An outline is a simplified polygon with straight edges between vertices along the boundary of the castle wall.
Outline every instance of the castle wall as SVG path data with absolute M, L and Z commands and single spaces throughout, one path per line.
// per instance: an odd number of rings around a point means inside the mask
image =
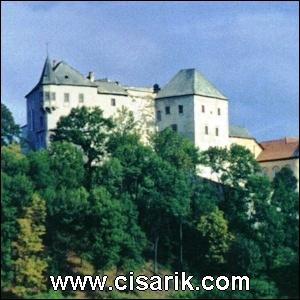
M 214 146 L 223 147 L 229 144 L 228 134 L 229 136 L 228 111 L 228 101 L 207 97 L 195 95 L 194 98 L 194 105 L 195 139 L 195 145 L 201 150 L 207 150 L 210 146 Z
M 155 101 L 156 115 L 157 115 L 160 110 L 161 118 L 160 122 L 156 117 L 158 130 L 160 131 L 175 124 L 177 125 L 177 129 L 178 133 L 182 134 L 194 143 L 195 129 L 194 117 L 193 100 L 193 96 L 181 96 L 179 97 L 175 97 L 156 99 Z M 183 112 L 179 114 L 179 105 L 183 105 Z M 166 107 L 170 107 L 170 114 L 166 114 Z

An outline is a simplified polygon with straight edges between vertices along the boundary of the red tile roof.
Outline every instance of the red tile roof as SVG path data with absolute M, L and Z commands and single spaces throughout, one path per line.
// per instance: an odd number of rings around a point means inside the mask
M 284 159 L 293 158 L 299 157 L 299 138 L 289 137 L 284 137 L 286 138 L 275 140 L 274 140 L 259 142 L 263 149 L 262 151 L 257 158 L 258 161 L 268 161 Z

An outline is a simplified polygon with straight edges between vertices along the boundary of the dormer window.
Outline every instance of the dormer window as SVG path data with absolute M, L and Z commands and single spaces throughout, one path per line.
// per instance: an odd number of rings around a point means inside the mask
M 67 75 L 65 75 L 65 79 L 68 79 L 70 77 Z

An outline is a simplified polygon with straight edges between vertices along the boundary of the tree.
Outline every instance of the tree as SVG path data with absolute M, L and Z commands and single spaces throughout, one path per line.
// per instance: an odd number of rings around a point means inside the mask
M 12 242 L 16 239 L 18 231 L 16 219 L 20 218 L 24 212 L 24 207 L 28 206 L 31 201 L 33 191 L 32 184 L 28 175 L 28 167 L 29 167 L 27 158 L 21 153 L 19 144 L 11 144 L 10 145 L 1 147 L 1 288 L 6 289 L 12 285 L 12 280 L 15 274 L 13 267 L 13 255 Z
M 89 252 L 96 270 L 105 269 L 119 263 L 121 246 L 124 239 L 124 225 L 126 219 L 122 212 L 122 207 L 119 201 L 112 199 L 109 193 L 103 187 L 99 187 L 92 190 L 90 196 L 90 208 L 89 217 L 86 224 L 89 229 L 88 236 L 89 234 L 90 247 Z
M 292 170 L 288 167 L 284 167 L 276 174 L 273 180 L 273 187 L 274 191 L 272 197 L 272 202 L 275 207 L 279 210 L 281 215 L 283 219 L 283 229 L 285 233 L 285 245 L 292 248 L 295 251 L 297 251 L 299 246 L 299 225 L 298 220 L 299 214 L 299 194 L 296 189 L 297 189 L 297 180 L 294 175 Z
M 117 114 L 113 119 L 114 125 L 115 123 L 114 133 L 120 136 L 122 136 L 130 134 L 139 134 L 140 132 L 140 126 L 139 122 L 135 121 L 134 115 L 132 111 L 129 111 L 126 107 L 122 106 L 122 108 L 117 110 Z
M 89 223 L 88 213 L 89 209 L 88 194 L 84 187 L 72 188 L 61 187 L 57 189 L 50 189 L 46 191 L 45 196 L 47 199 L 47 235 L 46 233 L 45 241 L 50 258 L 49 267 L 51 274 L 56 275 L 65 275 L 67 271 L 67 261 L 68 253 L 72 251 L 80 257 L 85 257 L 89 250 L 90 244 L 94 242 L 88 239 Z
M 191 141 L 179 134 L 175 132 L 169 128 L 166 129 L 153 135 L 151 142 L 153 148 L 157 155 L 167 162 L 173 167 L 178 170 L 178 172 L 182 174 L 182 183 L 184 182 L 186 188 L 189 192 L 185 195 L 186 207 L 182 206 L 182 213 L 179 219 L 179 255 L 180 267 L 182 270 L 183 264 L 183 224 L 187 217 L 190 211 L 191 196 L 191 192 L 194 180 L 196 176 L 196 167 L 199 162 L 199 154 L 198 150 Z
M 69 142 L 63 141 L 59 142 L 53 142 L 49 149 L 49 159 L 51 172 L 55 178 L 54 183 L 55 187 L 58 188 L 61 186 L 67 188 L 74 188 L 81 187 L 84 183 L 85 172 L 84 165 L 84 159 L 82 151 L 75 146 Z
M 16 224 L 17 208 L 11 203 L 8 190 L 5 188 L 11 184 L 11 178 L 1 170 L 1 290 L 5 289 L 9 287 L 13 278 L 14 274 L 12 266 L 13 261 L 12 256 L 12 249 L 11 245 L 12 241 L 16 236 L 17 231 Z
M 219 178 L 220 185 L 223 195 L 223 200 L 220 204 L 220 208 L 224 211 L 226 219 L 228 220 L 230 229 L 233 233 L 237 231 L 245 233 L 251 231 L 251 227 L 250 214 L 254 199 L 256 196 L 254 189 L 251 190 L 249 183 L 261 170 L 252 153 L 247 149 L 245 147 L 234 144 L 228 148 L 230 149 L 213 147 L 202 153 L 201 163 L 211 168 Z M 268 192 L 270 192 L 269 185 L 265 186 L 265 177 L 261 175 L 258 179 L 257 186 L 259 186 L 259 180 L 260 182 L 260 190 L 255 189 L 261 193 L 263 188 L 267 189 L 263 194 L 267 196 Z
M 228 265 L 227 270 L 230 274 L 241 274 L 249 276 L 251 279 L 256 278 L 264 272 L 266 268 L 264 257 L 260 244 L 256 241 L 246 236 L 241 233 L 236 235 L 229 252 L 226 256 L 228 261 Z
M 202 164 L 209 166 L 219 177 L 221 183 L 228 185 L 234 188 L 243 188 L 245 185 L 249 177 L 250 176 L 257 173 L 261 170 L 259 165 L 252 153 L 246 148 L 242 146 L 236 144 L 232 144 L 229 149 L 216 147 L 211 147 L 207 150 L 202 152 L 200 160 Z
M 10 144 L 11 143 L 16 139 L 18 138 L 20 133 L 20 129 L 19 125 L 16 124 L 10 111 L 2 102 L 1 104 L 1 146 Z
M 44 223 L 45 223 L 46 212 L 45 201 L 40 198 L 38 194 L 34 194 L 33 196 L 31 205 L 25 209 L 25 213 L 23 218 L 18 219 L 18 222 L 20 229 L 17 240 L 14 244 L 14 247 L 16 251 L 16 258 L 14 265 L 16 275 L 15 279 L 15 283 L 12 290 L 15 294 L 22 297 L 28 295 L 40 292 L 46 289 L 44 273 L 47 267 L 47 263 L 43 255 L 44 246 L 42 240 L 42 238 L 46 231 Z
M 215 210 L 210 213 L 206 215 L 201 216 L 198 225 L 197 223 L 197 228 L 201 235 L 207 239 L 208 247 L 208 252 L 206 256 L 210 262 L 220 264 L 225 262 L 224 256 L 228 251 L 231 243 L 234 237 L 228 230 L 228 223 L 224 217 L 224 213 L 217 208 Z
M 297 181 L 291 169 L 287 167 L 283 167 L 274 177 L 272 184 L 274 189 L 271 202 L 277 214 L 276 221 L 281 223 L 278 231 L 273 234 L 281 237 L 280 243 L 275 246 L 272 263 L 269 264 L 272 268 L 272 277 L 280 289 L 280 292 L 283 297 L 295 298 L 299 298 L 299 214 L 299 195 L 297 191 Z
M 195 171 L 196 166 L 199 162 L 199 153 L 196 147 L 189 140 L 175 132 L 169 128 L 155 134 L 152 138 L 152 144 L 156 153 L 162 158 L 167 161 L 175 167 L 179 169 L 182 169 L 191 171 Z
M 97 107 L 93 108 L 88 108 L 84 106 L 79 108 L 73 108 L 68 116 L 61 117 L 57 124 L 57 127 L 51 137 L 51 141 L 67 141 L 72 143 L 81 148 L 86 158 L 86 175 L 87 181 L 86 186 L 90 188 L 93 169 L 93 165 L 98 164 L 107 154 L 107 143 L 110 130 L 112 130 L 114 126 L 112 119 L 103 117 L 103 111 Z
M 29 163 L 29 171 L 30 177 L 33 183 L 34 183 L 35 189 L 42 193 L 43 193 L 45 189 L 53 187 L 54 183 L 57 178 L 54 174 L 50 166 L 50 158 L 48 149 L 41 149 L 38 151 L 31 151 L 27 154 L 27 158 Z M 55 166 L 54 170 L 60 175 L 62 175 L 56 167 L 60 167 L 63 169 L 60 164 L 59 166 Z
M 52 142 L 48 153 L 49 166 L 51 177 L 51 184 L 41 191 L 46 200 L 47 208 L 47 233 L 45 239 L 51 260 L 49 264 L 52 274 L 61 274 L 66 271 L 67 255 L 70 251 L 74 251 L 78 255 L 82 257 L 87 251 L 88 244 L 87 237 L 87 228 L 86 221 L 89 208 L 88 199 L 88 193 L 83 186 L 84 178 L 84 164 L 82 151 L 72 144 L 63 140 L 62 142 Z M 43 166 L 44 160 L 40 161 L 36 166 Z M 40 155 L 38 155 L 37 159 L 41 159 Z M 38 173 L 44 173 L 38 169 Z

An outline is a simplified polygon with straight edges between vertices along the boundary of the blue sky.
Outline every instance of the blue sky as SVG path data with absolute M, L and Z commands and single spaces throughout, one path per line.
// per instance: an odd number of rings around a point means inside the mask
M 2 41 L 1 46 L 1 99 L 11 110 L 17 122 L 23 125 L 26 121 L 25 95 L 38 81 L 46 55 L 46 43 L 49 42 L 49 54 L 52 59 L 64 60 L 84 74 L 93 69 L 99 79 L 107 77 L 129 85 L 152 86 L 155 82 L 164 85 L 182 68 L 197 68 L 229 98 L 230 123 L 245 126 L 259 140 L 278 138 L 285 136 L 299 136 L 299 6 L 297 2 L 129 2 L 50 2 L 36 1 L 8 2 L 2 1 L 1 20 Z

